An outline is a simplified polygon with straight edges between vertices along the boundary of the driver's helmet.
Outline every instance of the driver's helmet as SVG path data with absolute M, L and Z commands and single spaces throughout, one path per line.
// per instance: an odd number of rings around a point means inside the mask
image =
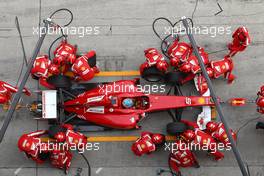
M 122 105 L 126 108 L 132 108 L 135 104 L 134 100 L 131 98 L 126 98 L 122 101 Z

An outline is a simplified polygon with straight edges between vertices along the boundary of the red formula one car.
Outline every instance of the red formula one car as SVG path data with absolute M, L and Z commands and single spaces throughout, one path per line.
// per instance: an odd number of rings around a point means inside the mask
M 214 105 L 210 97 L 202 96 L 204 97 L 196 96 L 174 96 L 166 95 L 146 94 L 139 89 L 137 79 L 133 80 L 122 80 L 105 84 L 101 84 L 87 91 L 78 92 L 76 96 L 70 93 L 72 90 L 64 90 L 56 92 L 56 90 L 42 91 L 42 103 L 39 110 L 42 111 L 42 118 L 49 119 L 55 119 L 61 122 L 66 121 L 70 123 L 77 119 L 81 119 L 85 122 L 89 122 L 101 126 L 117 129 L 134 129 L 139 128 L 138 122 L 145 117 L 147 113 L 158 111 L 173 109 L 188 107 L 209 107 Z M 63 111 L 63 120 L 61 114 L 57 113 Z M 60 102 L 57 103 L 56 95 Z M 53 104 L 58 104 L 57 107 Z M 45 110 L 49 108 L 49 111 Z

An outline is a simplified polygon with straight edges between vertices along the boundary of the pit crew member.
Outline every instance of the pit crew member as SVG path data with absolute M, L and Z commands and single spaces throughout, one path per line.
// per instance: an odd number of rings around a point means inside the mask
M 0 80 L 0 104 L 5 104 L 9 103 L 12 97 L 12 94 L 17 92 L 18 91 L 17 87 L 15 87 L 5 82 Z M 24 93 L 28 96 L 32 95 L 31 94 L 31 92 L 26 88 L 23 89 L 23 93 Z
M 157 150 L 157 146 L 158 147 L 164 144 L 165 140 L 165 136 L 161 134 L 158 133 L 142 132 L 140 137 L 133 143 L 131 149 L 135 155 L 140 156 L 144 155 L 145 154 L 149 154 Z

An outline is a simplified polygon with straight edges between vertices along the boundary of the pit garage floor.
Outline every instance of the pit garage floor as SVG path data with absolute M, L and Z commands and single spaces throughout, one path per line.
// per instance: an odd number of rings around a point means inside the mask
M 37 28 L 39 24 L 39 16 L 43 19 L 56 9 L 63 8 L 68 8 L 74 13 L 74 20 L 71 26 L 77 27 L 90 26 L 99 28 L 99 35 L 94 31 L 90 34 L 84 36 L 78 35 L 69 35 L 70 43 L 76 43 L 82 52 L 90 50 L 96 50 L 99 62 L 100 69 L 104 71 L 129 70 L 136 70 L 144 60 L 143 51 L 149 47 L 160 47 L 160 41 L 152 32 L 151 24 L 155 18 L 163 16 L 176 21 L 182 16 L 190 17 L 195 7 L 195 0 L 157 0 L 153 1 L 149 0 L 100 0 L 96 1 L 86 0 L 71 1 L 67 0 L 26 0 L 0 0 L 0 54 L 0 79 L 15 85 L 17 80 L 22 61 L 22 52 L 14 21 L 16 15 L 19 19 L 24 40 L 27 56 L 30 57 L 38 37 L 33 28 Z M 263 30 L 264 20 L 264 0 L 217 0 L 224 12 L 214 16 L 220 10 L 215 0 L 200 0 L 194 15 L 195 26 L 217 27 L 222 26 L 226 27 L 230 26 L 232 31 L 238 26 L 243 25 L 249 29 L 252 40 L 252 44 L 246 51 L 235 56 L 235 73 L 237 80 L 231 85 L 227 85 L 226 81 L 222 79 L 213 81 L 217 94 L 223 100 L 227 100 L 231 97 L 244 97 L 254 100 L 258 89 L 264 82 L 264 65 L 263 52 L 264 34 Z M 167 162 L 168 152 L 161 150 L 149 156 L 135 157 L 130 150 L 131 142 L 100 142 L 98 151 L 86 151 L 85 155 L 89 160 L 92 167 L 92 176 L 154 176 L 159 168 L 167 168 Z M 62 171 L 50 167 L 49 163 L 38 166 L 19 152 L 16 143 L 20 135 L 34 130 L 47 128 L 47 122 L 34 120 L 26 110 L 18 110 L 15 115 L 9 127 L 4 140 L 0 147 L 0 176 L 32 176 L 36 175 L 43 176 L 51 175 L 56 176 L 63 175 Z M 255 131 L 255 120 L 240 131 L 238 138 L 238 146 L 243 158 L 247 162 L 252 176 L 264 176 L 264 131 Z M 202 151 L 196 154 L 202 168 L 196 169 L 192 168 L 182 169 L 184 176 L 240 176 L 240 172 L 232 152 L 225 152 L 225 159 L 216 163 Z M 165 133 L 166 124 L 171 120 L 166 112 L 160 112 L 151 115 L 142 125 L 142 129 L 137 131 L 123 131 L 92 133 L 86 133 L 87 136 L 121 136 L 139 135 L 142 130 Z M 225 104 L 223 107 L 231 127 L 236 130 L 249 120 L 261 116 L 255 112 L 255 106 L 251 104 L 244 107 L 231 107 Z M 224 49 L 231 38 L 231 34 L 217 34 L 214 38 L 212 34 L 195 34 L 198 45 L 205 47 L 206 51 L 210 52 Z M 87 175 L 87 165 L 81 156 L 76 153 L 73 160 L 72 167 L 69 174 L 74 176 Z M 51 42 L 55 39 L 56 35 L 48 35 L 40 52 L 45 54 Z M 37 82 L 30 78 L 26 85 L 33 91 L 37 89 Z M 218 59 L 223 58 L 225 51 L 209 55 L 211 59 Z M 111 78 L 97 78 L 92 81 L 106 81 L 126 78 L 113 77 Z M 188 109 L 184 118 L 193 118 L 192 109 Z M 1 111 L 0 120 L 3 121 L 5 112 Z M 30 101 L 27 97 L 22 100 L 25 104 Z M 189 87 L 183 89 L 188 95 Z

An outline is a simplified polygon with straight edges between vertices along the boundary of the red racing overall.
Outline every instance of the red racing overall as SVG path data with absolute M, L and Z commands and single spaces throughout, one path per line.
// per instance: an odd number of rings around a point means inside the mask
M 18 90 L 17 88 L 5 82 L 1 81 L 0 82 L 0 104 L 4 104 L 9 103 L 13 93 L 17 92 Z M 30 91 L 26 88 L 23 89 L 23 93 L 24 93 L 28 96 L 32 95 L 31 94 Z
M 264 114 L 264 86 L 263 86 L 259 89 L 261 90 L 257 93 L 258 97 L 256 101 L 256 105 L 258 106 L 257 109 L 258 112 L 262 114 Z
M 223 123 L 219 123 L 212 121 L 211 121 L 206 124 L 206 132 L 209 134 L 219 142 L 223 143 L 226 146 L 224 147 L 231 146 L 230 142 L 227 136 L 227 134 L 225 130 L 224 125 Z M 230 131 L 232 135 L 234 140 L 236 141 L 237 137 L 235 132 L 232 130 L 230 130 Z
M 233 39 L 232 43 L 228 44 L 228 48 L 230 52 L 229 53 L 228 55 L 231 57 L 238 53 L 239 52 L 244 51 L 246 48 L 250 43 L 251 42 L 248 30 L 244 27 L 240 27 L 233 33 L 232 37 Z
M 182 140 L 177 140 L 174 144 L 178 145 L 177 146 L 177 150 L 174 152 L 170 154 L 169 159 L 169 165 L 174 172 L 176 172 L 176 174 L 181 175 L 180 168 L 180 167 L 187 168 L 185 167 L 190 167 L 194 166 L 195 167 L 199 167 L 198 161 L 197 160 L 195 156 L 191 150 L 186 147 L 189 145 Z
M 30 158 L 40 164 L 49 158 L 53 166 L 62 169 L 66 171 L 70 168 L 72 157 L 71 150 L 70 152 L 71 146 L 76 145 L 75 149 L 79 149 L 84 148 L 87 142 L 87 137 L 81 133 L 74 131 L 72 126 L 68 124 L 64 124 L 60 127 L 66 130 L 60 130 L 62 131 L 57 133 L 52 137 L 56 140 L 50 142 L 52 143 L 46 142 L 41 142 L 41 136 L 47 135 L 48 131 L 44 130 L 28 133 L 30 134 L 25 134 L 20 137 L 18 141 L 18 148 L 22 151 Z
M 143 64 L 141 64 L 140 68 L 140 72 L 143 73 L 144 69 L 154 66 L 159 70 L 163 72 L 166 72 L 168 68 L 169 65 L 168 64 L 165 60 L 163 56 L 157 49 L 153 48 L 149 48 L 144 51 L 146 60 Z
M 140 156 L 144 154 L 149 154 L 157 150 L 157 145 L 160 145 L 164 143 L 165 139 L 164 135 L 160 134 L 155 134 L 148 132 L 142 132 L 140 138 L 137 139 L 132 145 L 131 149 L 134 153 L 135 155 Z

